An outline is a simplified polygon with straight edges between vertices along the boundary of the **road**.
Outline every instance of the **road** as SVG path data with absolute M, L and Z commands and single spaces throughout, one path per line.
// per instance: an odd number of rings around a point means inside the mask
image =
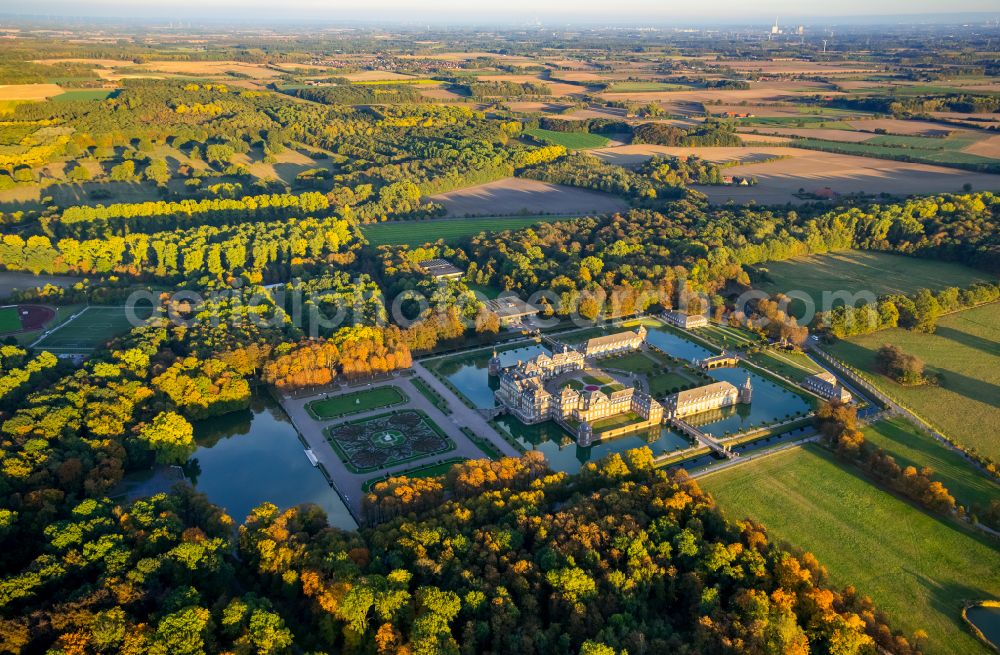
M 424 464 L 431 464 L 450 458 L 482 459 L 487 456 L 460 430 L 460 425 L 469 426 L 477 435 L 489 440 L 498 451 L 508 456 L 518 456 L 517 451 L 499 437 L 482 416 L 466 407 L 448 390 L 442 385 L 424 369 L 423 381 L 440 392 L 454 412 L 451 416 L 446 415 L 420 393 L 407 376 L 374 382 L 366 387 L 351 387 L 332 393 L 323 392 L 295 398 L 277 394 L 278 400 L 298 432 L 309 446 L 318 462 L 323 464 L 333 482 L 333 486 L 359 524 L 365 524 L 362 514 L 363 484 L 369 480 L 382 476 L 390 477 Z M 355 474 L 346 467 L 326 439 L 323 430 L 327 427 L 400 409 L 414 409 L 424 411 L 457 445 L 454 450 L 429 456 L 421 460 L 411 461 L 376 471 Z M 367 388 L 377 388 L 383 386 L 397 386 L 410 398 L 406 404 L 362 412 L 338 419 L 318 420 L 312 417 L 304 407 L 311 401 Z
M 497 450 L 505 456 L 514 457 L 519 457 L 520 453 L 506 441 L 500 437 L 482 414 L 477 411 L 466 406 L 462 400 L 419 362 L 415 361 L 412 365 L 413 369 L 421 379 L 444 399 L 453 412 L 451 419 L 470 429 L 478 436 L 488 439 Z

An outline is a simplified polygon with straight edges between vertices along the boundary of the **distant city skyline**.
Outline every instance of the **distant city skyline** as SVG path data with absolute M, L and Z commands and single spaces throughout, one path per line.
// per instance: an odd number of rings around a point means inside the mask
M 797 0 L 765 0 L 761 2 L 728 2 L 696 3 L 658 0 L 632 0 L 625 11 L 602 0 L 551 0 L 543 4 L 534 0 L 506 0 L 502 3 L 453 0 L 369 0 L 365 2 L 325 0 L 160 0 L 94 0 L 84 3 L 66 0 L 39 0 L 30 4 L 2 10 L 0 14 L 48 17 L 147 19 L 231 19 L 242 22 L 260 19 L 311 20 L 326 22 L 349 21 L 467 22 L 481 19 L 516 24 L 542 20 L 554 24 L 603 20 L 616 25 L 644 19 L 662 24 L 693 23 L 717 24 L 732 23 L 772 23 L 775 17 L 785 25 L 817 19 L 935 15 L 950 15 L 979 12 L 1000 14 L 995 0 L 961 0 L 948 4 L 945 12 L 939 0 L 852 0 L 816 5 L 804 5 Z

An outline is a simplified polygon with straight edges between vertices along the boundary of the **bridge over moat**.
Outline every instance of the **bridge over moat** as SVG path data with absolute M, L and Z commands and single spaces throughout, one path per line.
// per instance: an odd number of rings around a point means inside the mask
M 701 444 L 710 448 L 714 451 L 728 459 L 739 457 L 739 453 L 734 452 L 710 435 L 702 431 L 698 428 L 683 420 L 678 418 L 670 419 L 671 426 L 686 435 L 695 439 Z

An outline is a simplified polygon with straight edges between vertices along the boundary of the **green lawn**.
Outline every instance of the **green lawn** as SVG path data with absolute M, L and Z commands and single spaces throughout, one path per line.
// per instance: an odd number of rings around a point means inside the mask
M 962 455 L 947 447 L 929 435 L 919 430 L 903 418 L 898 417 L 879 422 L 864 429 L 865 438 L 869 442 L 883 449 L 894 457 L 900 466 L 912 465 L 918 468 L 929 467 L 934 470 L 933 479 L 941 482 L 961 504 L 985 506 L 994 500 L 1000 499 L 1000 484 L 979 472 Z
M 124 307 L 102 306 L 88 306 L 78 314 L 42 338 L 34 347 L 56 353 L 86 353 L 102 346 L 113 337 L 123 334 L 136 327 L 151 315 L 152 309 L 147 306 L 137 306 L 134 311 L 136 323 Z
M 846 291 L 852 294 L 869 290 L 876 296 L 893 293 L 912 294 L 922 288 L 938 290 L 948 287 L 966 287 L 977 281 L 989 281 L 989 276 L 976 270 L 957 264 L 871 251 L 850 250 L 765 263 L 760 267 L 767 272 L 767 280 L 754 286 L 770 294 L 795 290 L 804 292 L 812 298 L 818 311 L 824 309 L 822 302 L 824 292 Z M 791 311 L 799 316 L 802 308 L 797 300 L 791 304 Z
M 979 139 L 967 136 L 956 136 L 944 138 L 940 138 L 921 136 L 881 135 L 864 141 L 864 143 L 873 145 L 936 150 L 959 150 L 973 144 Z
M 315 419 L 330 419 L 391 406 L 407 402 L 408 398 L 402 390 L 395 386 L 384 386 L 371 389 L 361 390 L 320 400 L 312 401 L 306 404 L 305 408 Z
M 723 349 L 742 348 L 757 342 L 761 339 L 757 335 L 743 328 L 737 328 L 714 324 L 710 324 L 709 326 L 698 329 L 698 335 L 703 338 L 710 341 L 718 347 Z
M 415 246 L 441 239 L 450 242 L 484 232 L 491 232 L 524 228 L 538 223 L 571 220 L 576 217 L 542 216 L 508 216 L 504 217 L 487 217 L 442 219 L 427 221 L 405 221 L 381 223 L 361 226 L 361 232 L 370 245 L 406 245 Z
M 606 368 L 644 374 L 650 373 L 657 369 L 656 363 L 652 358 L 641 352 L 633 352 L 623 356 L 610 358 L 603 361 L 602 364 Z
M 453 412 L 443 397 L 430 387 L 419 377 L 414 376 L 409 379 L 418 392 L 422 395 L 446 415 Z
M 626 413 L 597 420 L 592 423 L 592 427 L 595 433 L 623 427 L 630 424 L 641 422 L 643 419 L 635 413 L 629 412 Z
M 570 150 L 576 150 L 605 147 L 610 140 L 601 135 L 582 132 L 564 132 L 547 130 L 539 128 L 524 130 L 526 134 L 546 143 L 563 146 Z
M 828 349 L 831 353 L 859 369 L 872 373 L 875 353 L 880 346 L 889 342 L 925 361 L 927 373 L 940 375 L 940 384 L 914 387 L 904 387 L 882 376 L 872 375 L 875 382 L 890 395 L 897 398 L 923 418 L 937 427 L 947 436 L 996 460 L 1000 460 L 1000 440 L 997 435 L 1000 424 L 1000 302 L 942 317 L 939 322 L 936 333 L 931 335 L 900 329 L 887 330 L 838 342 Z
M 4 334 L 18 331 L 22 328 L 20 317 L 16 306 L 0 308 L 0 334 Z
M 765 524 L 773 541 L 790 543 L 812 552 L 827 569 L 834 586 L 853 585 L 889 615 L 892 624 L 911 635 L 920 628 L 930 635 L 924 651 L 930 655 L 983 654 L 990 652 L 967 631 L 960 620 L 963 601 L 1000 595 L 1000 569 L 995 548 L 981 537 L 953 523 L 932 516 L 870 484 L 851 469 L 846 469 L 817 446 L 807 446 L 746 463 L 706 477 L 698 482 L 712 494 L 729 518 L 735 520 L 749 516 Z
M 688 387 L 693 384 L 692 380 L 677 372 L 671 372 L 658 375 L 652 375 L 647 378 L 647 382 L 649 387 L 649 393 L 655 397 L 660 397 L 676 391 L 680 389 Z
M 768 369 L 793 381 L 798 382 L 824 370 L 804 353 L 796 352 L 765 350 L 748 356 L 751 362 Z

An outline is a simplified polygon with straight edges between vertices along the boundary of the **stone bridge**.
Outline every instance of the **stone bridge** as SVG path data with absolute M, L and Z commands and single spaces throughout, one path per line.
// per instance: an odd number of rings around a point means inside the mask
M 695 439 L 703 445 L 708 447 L 728 459 L 738 457 L 739 453 L 733 452 L 726 446 L 711 436 L 683 420 L 678 418 L 675 418 L 670 420 L 670 425 L 682 433 Z

